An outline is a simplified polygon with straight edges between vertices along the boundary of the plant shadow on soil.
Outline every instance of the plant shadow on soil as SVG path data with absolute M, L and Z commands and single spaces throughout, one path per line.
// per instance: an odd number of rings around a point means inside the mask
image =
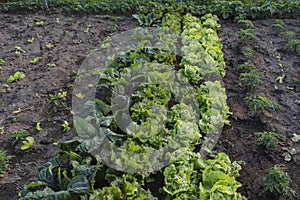
M 98 46 L 103 38 L 111 33 L 124 31 L 135 28 L 137 24 L 132 17 L 101 15 L 70 15 L 54 14 L 46 16 L 42 13 L 17 15 L 1 13 L 0 17 L 3 22 L 0 26 L 0 58 L 5 60 L 6 64 L 0 67 L 1 86 L 0 91 L 1 102 L 0 113 L 0 125 L 5 127 L 5 131 L 0 140 L 1 148 L 14 155 L 9 168 L 5 174 L 0 175 L 0 200 L 17 199 L 17 193 L 27 184 L 35 179 L 40 166 L 55 155 L 57 148 L 53 143 L 65 141 L 75 136 L 75 131 L 63 132 L 61 125 L 65 119 L 72 125 L 72 118 L 69 108 L 61 108 L 56 112 L 52 112 L 47 103 L 50 94 L 64 91 L 68 92 L 68 103 L 72 92 L 72 82 L 75 76 L 74 71 L 78 70 L 89 50 Z M 236 68 L 240 62 L 239 57 L 241 57 L 238 33 L 239 27 L 231 21 L 221 21 L 222 28 L 219 33 L 224 45 L 223 51 L 227 65 L 227 74 L 224 81 L 228 97 L 228 104 L 234 114 L 230 117 L 231 125 L 224 128 L 215 150 L 227 152 L 232 160 L 241 160 L 245 161 L 239 180 L 244 186 L 239 191 L 251 200 L 266 199 L 276 199 L 266 194 L 262 194 L 263 178 L 267 169 L 278 163 L 285 163 L 288 172 L 292 179 L 292 186 L 298 196 L 294 199 L 300 199 L 300 173 L 299 168 L 300 162 L 300 144 L 291 142 L 292 133 L 300 134 L 299 111 L 299 105 L 295 104 L 300 90 L 299 81 L 300 57 L 287 51 L 283 39 L 277 35 L 271 27 L 275 20 L 261 20 L 253 22 L 256 28 L 257 40 L 252 46 L 254 50 L 252 61 L 257 67 L 261 78 L 266 84 L 255 90 L 254 94 L 266 96 L 282 106 L 282 110 L 258 115 L 251 114 L 243 100 L 247 93 L 243 88 L 238 85 L 239 74 Z M 257 131 L 272 131 L 284 134 L 287 138 L 286 142 L 273 151 L 267 151 L 261 147 L 253 146 L 253 133 Z M 8 132 L 17 131 L 24 129 L 36 139 L 32 148 L 24 152 L 12 147 L 9 143 L 10 137 Z M 295 32 L 300 40 L 300 18 L 297 19 L 284 19 L 287 30 Z M 22 71 L 26 74 L 26 78 L 6 86 L 7 77 L 17 71 Z M 294 147 L 297 151 L 290 162 L 285 162 L 281 146 Z M 275 82 L 276 77 L 281 76 L 283 72 L 287 75 L 285 80 L 281 85 Z M 163 183 L 146 185 L 152 190 L 154 195 L 159 195 L 156 188 Z M 43 59 L 37 64 L 29 64 L 29 60 L 39 56 Z M 21 54 L 15 53 L 15 46 L 21 46 L 27 53 Z M 37 122 L 41 122 L 42 130 L 38 131 L 34 128 Z M 42 20 L 46 22 L 46 26 L 38 26 L 34 23 Z M 19 108 L 23 111 L 16 115 L 11 113 Z M 51 49 L 47 49 L 46 44 L 50 43 L 55 46 Z M 84 32 L 90 23 L 92 25 L 88 32 Z M 55 63 L 54 68 L 46 65 L 50 63 Z M 31 44 L 26 40 L 35 38 Z M 281 56 L 280 61 L 276 58 L 276 54 Z M 279 63 L 283 64 L 283 69 L 279 68 Z M 289 90 L 287 86 L 294 89 Z

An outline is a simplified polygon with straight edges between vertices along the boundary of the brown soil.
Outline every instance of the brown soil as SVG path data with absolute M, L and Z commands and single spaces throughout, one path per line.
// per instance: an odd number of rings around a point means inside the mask
M 271 26 L 275 20 L 260 20 L 252 22 L 255 26 L 257 38 L 256 42 L 251 45 L 254 50 L 254 55 L 251 60 L 259 70 L 260 76 L 265 84 L 252 92 L 248 92 L 239 86 L 239 73 L 236 68 L 241 62 L 242 54 L 240 54 L 242 45 L 237 33 L 240 27 L 233 23 L 226 21 L 221 21 L 222 29 L 219 35 L 222 38 L 224 47 L 223 51 L 227 65 L 227 74 L 224 80 L 228 98 L 228 104 L 233 114 L 230 118 L 231 126 L 225 127 L 220 138 L 217 147 L 217 151 L 223 151 L 229 154 L 232 159 L 245 161 L 240 179 L 243 185 L 240 190 L 247 198 L 252 200 L 265 199 L 279 199 L 262 193 L 263 183 L 263 176 L 265 176 L 267 169 L 276 164 L 282 163 L 286 165 L 286 170 L 292 178 L 292 187 L 296 191 L 297 195 L 295 199 L 300 199 L 300 173 L 299 169 L 300 163 L 300 144 L 291 141 L 292 133 L 300 134 L 300 107 L 294 102 L 299 99 L 300 84 L 299 86 L 300 72 L 300 57 L 295 54 L 288 51 L 285 47 L 287 41 L 277 34 L 275 30 Z M 282 106 L 281 110 L 263 114 L 251 114 L 243 99 L 249 94 L 265 96 Z M 259 131 L 271 131 L 284 134 L 287 139 L 274 150 L 268 150 L 253 144 L 254 138 L 253 133 Z M 285 31 L 294 31 L 298 40 L 300 37 L 300 19 L 283 19 L 284 23 L 286 24 Z M 284 160 L 287 151 L 282 150 L 282 147 L 294 147 L 298 152 L 292 156 L 292 160 L 289 163 Z M 282 84 L 280 84 L 274 80 L 285 73 L 286 78 Z M 283 70 L 279 67 L 280 62 L 283 66 Z M 281 56 L 280 60 L 275 56 Z M 281 199 L 290 199 L 282 197 Z M 289 87 L 294 89 L 287 89 Z
M 5 174 L 0 175 L 0 200 L 17 199 L 17 194 L 26 184 L 35 179 L 40 166 L 55 155 L 57 148 L 53 143 L 66 141 L 76 135 L 74 131 L 64 132 L 61 125 L 65 119 L 72 125 L 72 117 L 70 113 L 70 108 L 59 108 L 57 112 L 53 112 L 47 102 L 50 94 L 67 91 L 69 107 L 71 103 L 72 83 L 75 77 L 74 71 L 78 70 L 89 51 L 97 47 L 104 38 L 111 33 L 125 31 L 137 26 L 133 18 L 124 16 L 98 15 L 70 15 L 54 14 L 46 16 L 42 13 L 17 15 L 9 14 L 0 14 L 0 57 L 6 61 L 5 65 L 0 67 L 0 95 L 1 99 L 0 114 L 0 127 L 4 125 L 4 131 L 1 135 L 0 142 L 0 147 L 15 157 L 11 160 L 9 168 Z M 266 96 L 283 107 L 281 111 L 255 115 L 251 114 L 243 100 L 249 93 L 237 84 L 239 73 L 235 68 L 241 63 L 240 40 L 237 33 L 239 27 L 231 21 L 221 21 L 222 28 L 219 35 L 223 39 L 225 60 L 228 66 L 226 76 L 224 80 L 228 96 L 228 103 L 233 114 L 230 118 L 231 125 L 224 128 L 216 150 L 228 153 L 232 160 L 241 160 L 245 161 L 239 180 L 244 186 L 239 190 L 250 200 L 267 199 L 277 199 L 261 193 L 263 185 L 262 178 L 265 174 L 267 169 L 278 163 L 286 163 L 286 168 L 292 179 L 292 186 L 298 196 L 294 199 L 300 199 L 300 173 L 299 168 L 300 162 L 300 143 L 295 143 L 290 140 L 293 133 L 300 134 L 300 108 L 294 101 L 299 100 L 300 58 L 295 54 L 287 51 L 285 47 L 286 41 L 270 27 L 274 20 L 253 21 L 256 28 L 257 40 L 252 46 L 254 50 L 254 56 L 252 60 L 259 70 L 261 78 L 266 84 L 254 91 L 254 94 Z M 287 135 L 287 140 L 275 150 L 269 151 L 253 145 L 253 134 L 257 131 L 273 131 Z M 14 148 L 10 144 L 10 132 L 18 131 L 24 129 L 35 139 L 35 143 L 29 150 L 21 151 L 18 146 Z M 296 35 L 300 40 L 300 19 L 285 19 L 286 30 L 295 31 Z M 283 160 L 286 151 L 282 150 L 282 146 L 295 148 L 297 152 L 289 163 Z M 14 83 L 7 84 L 8 77 L 17 71 L 25 72 L 26 77 Z M 276 83 L 275 78 L 286 73 L 286 78 L 282 84 Z M 29 60 L 39 56 L 43 58 L 38 64 L 29 64 Z M 21 46 L 27 53 L 15 54 L 15 46 Z M 42 131 L 37 131 L 35 127 L 37 122 L 41 123 Z M 42 20 L 47 23 L 43 26 L 38 26 L 34 23 Z M 86 34 L 84 31 L 90 23 L 92 26 Z M 48 42 L 55 46 L 51 49 L 47 49 Z M 12 113 L 19 108 L 23 110 L 18 114 Z M 35 38 L 32 44 L 26 41 L 30 38 Z M 48 63 L 55 63 L 56 67 L 48 67 Z M 280 55 L 281 59 L 277 60 L 276 55 Z M 279 68 L 279 63 L 283 65 L 283 69 Z M 287 86 L 294 89 L 287 89 Z
M 0 145 L 1 149 L 5 149 L 9 155 L 15 156 L 11 161 L 7 173 L 0 175 L 0 199 L 7 200 L 17 199 L 17 194 L 25 185 L 34 180 L 38 172 L 38 168 L 44 163 L 55 155 L 57 148 L 53 143 L 65 141 L 75 136 L 75 131 L 65 132 L 61 126 L 64 120 L 68 121 L 72 128 L 72 116 L 70 113 L 70 107 L 66 108 L 59 108 L 56 113 L 52 111 L 52 107 L 47 102 L 50 94 L 66 91 L 68 92 L 68 103 L 71 107 L 72 83 L 75 77 L 74 71 L 79 69 L 89 50 L 96 48 L 105 37 L 113 33 L 127 30 L 137 26 L 135 19 L 122 16 L 94 15 L 85 16 L 56 14 L 44 16 L 43 12 L 38 14 L 24 14 L 20 15 L 4 14 L 0 14 L 1 23 L 0 26 L 0 57 L 6 61 L 6 65 L 0 67 L 1 86 L 0 91 L 1 102 L 0 111 L 0 125 L 5 127 L 0 139 Z M 11 147 L 10 142 L 11 137 L 8 133 L 25 129 L 35 140 L 34 146 L 26 151 L 20 151 L 20 144 L 15 148 Z M 26 77 L 14 83 L 8 84 L 6 82 L 10 75 L 14 74 L 17 70 L 25 73 Z M 27 52 L 19 54 L 15 54 L 15 46 L 19 46 Z M 28 62 L 36 57 L 42 57 L 41 61 L 35 65 Z M 46 22 L 46 26 L 37 26 L 35 23 L 42 20 Z M 37 131 L 35 127 L 37 122 L 41 123 L 42 131 Z M 19 108 L 23 111 L 16 115 L 11 113 Z M 49 50 L 45 45 L 49 43 L 54 44 L 53 48 Z M 93 25 L 89 29 L 88 33 L 83 32 L 89 24 Z M 55 63 L 56 67 L 50 67 L 46 65 L 50 63 Z M 34 39 L 33 43 L 26 42 L 33 37 Z

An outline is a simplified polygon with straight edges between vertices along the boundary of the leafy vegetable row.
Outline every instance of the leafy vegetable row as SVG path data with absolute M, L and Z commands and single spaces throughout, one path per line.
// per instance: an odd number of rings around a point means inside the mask
M 82 0 L 78 1 L 72 0 L 54 0 L 49 2 L 49 9 L 57 8 L 61 8 L 64 10 L 68 10 L 80 12 L 96 12 L 100 11 L 111 12 L 133 13 L 131 12 L 145 13 L 149 14 L 149 11 L 156 15 L 174 5 L 179 6 L 183 11 L 203 15 L 210 13 L 215 14 L 225 19 L 229 18 L 233 18 L 239 15 L 253 18 L 286 17 L 298 16 L 300 12 L 300 5 L 299 1 L 289 0 L 275 0 L 277 1 L 261 0 L 252 1 L 250 0 L 237 0 L 233 1 L 223 0 L 209 0 L 199 1 L 193 0 L 183 1 L 179 3 L 177 0 L 168 1 L 162 0 L 152 0 L 148 1 L 136 0 L 135 1 L 129 0 L 114 1 L 106 0 L 99 1 L 91 0 Z M 33 10 L 42 9 L 42 2 L 38 2 L 34 0 L 16 0 L 12 1 L 4 0 L 0 8 L 6 11 L 9 11 L 17 9 L 28 10 Z
M 58 155 L 40 167 L 38 176 L 36 181 L 29 183 L 19 194 L 21 200 L 66 200 L 70 199 L 75 200 L 108 200 L 112 199 L 117 200 L 157 200 L 158 198 L 153 196 L 150 190 L 145 188 L 146 183 L 158 181 L 148 177 L 144 177 L 134 174 L 123 173 L 107 167 L 100 161 L 95 159 L 92 155 L 88 154 L 79 140 L 74 139 L 60 145 Z M 239 176 L 239 172 L 241 168 L 240 164 L 236 162 L 231 162 L 228 156 L 221 152 L 212 159 L 204 160 L 199 153 L 194 153 L 190 151 L 186 151 L 184 156 L 165 168 L 163 172 L 164 180 L 164 185 L 162 189 L 164 195 L 164 199 L 191 199 L 212 200 L 219 199 L 244 200 L 247 199 L 235 191 L 242 185 L 234 179 Z
M 200 20 L 188 14 L 183 18 L 182 47 L 183 56 L 179 62 L 177 48 L 182 19 L 180 14 L 166 14 L 161 23 L 162 29 L 154 40 L 149 29 L 136 30 L 135 37 L 139 41 L 134 49 L 117 56 L 105 70 L 100 72 L 99 92 L 106 91 L 105 96 L 98 97 L 94 102 L 87 101 L 78 115 L 74 116 L 74 124 L 79 137 L 60 145 L 60 150 L 57 157 L 44 164 L 39 170 L 37 181 L 29 184 L 20 194 L 20 200 L 49 199 L 63 200 L 68 199 L 92 200 L 103 199 L 156 199 L 146 187 L 148 183 L 164 180 L 160 198 L 167 199 L 223 199 L 242 200 L 246 199 L 235 191 L 242 185 L 235 180 L 241 167 L 238 163 L 230 161 L 227 155 L 220 153 L 214 159 L 204 160 L 199 153 L 192 152 L 197 145 L 210 145 L 212 135 L 217 134 L 227 120 L 229 109 L 226 103 L 226 94 L 219 81 L 205 81 L 206 77 L 213 78 L 224 76 L 224 63 L 221 44 L 216 32 L 219 25 L 215 16 L 207 15 Z M 195 75 L 183 73 L 188 62 L 197 68 L 200 79 L 195 83 Z M 162 166 L 166 161 L 172 163 L 166 167 Z M 156 172 L 156 167 L 160 167 L 160 172 Z M 198 58 L 198 53 L 205 56 Z M 113 151 L 116 146 L 120 151 Z M 190 48 L 192 56 L 188 53 Z
M 198 89 L 198 100 L 201 114 L 200 127 L 203 133 L 216 133 L 221 128 L 224 123 L 228 123 L 227 119 L 229 114 L 229 107 L 227 106 L 225 89 L 221 87 L 220 80 L 225 74 L 225 64 L 222 51 L 222 43 L 216 32 L 220 27 L 218 23 L 218 18 L 215 16 L 210 14 L 203 16 L 200 20 L 190 14 L 184 16 L 183 22 L 182 43 L 183 44 L 182 51 L 183 56 L 180 64 L 182 68 L 178 71 L 183 74 L 191 82 L 198 85 L 200 81 L 205 81 Z M 218 79 L 215 81 L 210 81 L 210 80 Z

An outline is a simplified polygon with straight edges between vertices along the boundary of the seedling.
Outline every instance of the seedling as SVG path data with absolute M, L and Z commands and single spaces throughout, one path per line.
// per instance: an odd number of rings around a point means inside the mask
M 29 43 L 33 43 L 34 39 L 33 36 L 31 39 L 27 39 L 28 44 Z
M 283 150 L 287 151 L 290 155 L 294 155 L 298 152 L 297 151 L 295 148 L 291 147 L 282 147 L 282 151 Z
M 32 146 L 34 142 L 34 138 L 29 136 L 25 138 L 27 139 L 21 143 L 23 143 L 22 147 L 21 145 L 21 150 L 26 150 L 32 147 Z
M 0 174 L 2 174 L 6 172 L 4 171 L 8 168 L 9 164 L 8 165 L 9 160 L 13 158 L 13 157 L 15 157 L 10 155 L 9 157 L 6 153 L 6 151 L 0 149 Z
M 11 142 L 10 142 L 12 146 L 15 146 L 16 142 L 20 141 L 18 140 L 23 140 L 27 135 L 28 137 L 28 133 L 24 130 L 20 130 L 22 131 L 12 132 L 11 132 L 8 134 L 12 136 Z
M 288 49 L 288 50 L 297 54 L 300 54 L 300 40 L 298 39 L 293 39 L 289 41 L 289 43 L 284 46 Z
M 115 24 L 111 26 L 110 25 L 109 30 L 110 32 L 114 32 L 118 31 L 119 27 L 117 24 Z
M 19 80 L 20 79 L 25 78 L 25 73 L 23 72 L 17 71 L 19 72 L 17 72 L 13 75 L 11 75 L 7 81 L 9 83 L 11 83 Z
M 36 130 L 39 131 L 43 130 L 42 129 L 40 124 L 42 123 L 38 122 L 37 122 L 36 126 Z
M 287 40 L 294 39 L 295 37 L 295 32 L 291 31 L 287 31 L 283 33 L 282 32 L 282 37 Z
M 285 24 L 284 23 L 281 19 L 276 19 L 274 24 L 272 24 L 272 26 L 276 31 L 278 33 L 282 32 L 284 29 Z
M 252 63 L 248 62 L 245 62 L 241 64 L 237 67 L 238 70 L 245 71 L 249 71 L 253 69 L 256 69 L 256 65 L 255 67 Z
M 71 25 L 75 23 L 75 20 L 73 18 L 69 18 L 66 20 L 68 25 Z
M 244 20 L 239 20 L 238 23 L 242 28 L 249 29 L 254 29 L 254 27 L 253 23 L 249 20 L 246 20 L 242 19 Z
M 0 59 L 0 65 L 4 66 L 5 64 L 6 66 L 6 61 L 2 59 Z
M 41 57 L 37 57 L 32 60 L 30 60 L 30 64 L 36 64 L 41 60 L 43 59 Z
M 18 110 L 13 111 L 13 114 L 17 114 L 23 111 L 22 110 L 21 108 L 16 109 Z
M 280 195 L 278 196 L 284 195 L 282 196 L 287 196 L 292 199 L 294 196 L 295 198 L 295 192 L 290 186 L 290 184 L 291 180 L 289 175 L 286 171 L 285 173 L 284 170 L 285 165 L 281 164 L 276 164 L 278 165 L 274 165 L 272 168 L 268 169 L 268 171 L 267 175 L 263 177 L 264 183 L 263 193 L 264 192 L 269 192 L 273 193 L 277 196 Z
M 37 21 L 35 24 L 39 26 L 44 26 L 45 24 L 45 22 L 43 21 Z
M 234 22 L 240 24 L 242 23 L 242 21 L 246 20 L 247 16 L 244 14 L 242 13 L 240 13 L 234 17 Z
M 87 28 L 83 31 L 86 33 L 88 33 L 90 28 L 93 26 L 90 24 L 88 24 Z
M 248 72 L 242 73 L 240 75 L 240 85 L 244 86 L 245 87 L 251 91 L 259 86 L 263 85 L 264 82 L 259 78 L 259 74 L 256 68 L 254 68 Z
M 49 67 L 55 67 L 57 65 L 54 63 L 50 63 L 46 65 Z
M 47 45 L 46 43 L 46 47 L 49 49 L 51 49 L 55 46 L 53 44 L 49 43 Z
M 262 96 L 247 96 L 245 99 L 246 103 L 247 102 L 251 112 L 261 112 L 263 113 L 267 111 L 276 110 L 280 110 L 281 108 L 281 106 L 276 103 L 273 102 L 267 98 Z
M 26 51 L 21 48 L 22 47 L 16 46 L 15 45 L 16 52 L 14 53 L 26 53 Z
M 282 84 L 286 76 L 284 73 L 283 75 L 276 78 L 275 81 L 281 84 Z
M 300 142 L 300 135 L 299 135 L 295 133 L 293 133 L 292 141 L 298 143 L 296 142 Z
M 64 121 L 63 124 L 60 125 L 63 127 L 63 131 L 67 132 L 71 130 L 71 129 L 68 122 L 66 121 Z
M 97 49 L 89 48 L 88 50 L 88 54 L 89 54 L 93 53 L 97 51 Z
M 58 107 L 67 107 L 66 98 L 67 94 L 66 90 L 65 92 L 61 92 L 55 95 L 56 94 L 49 94 L 50 98 L 48 101 L 48 104 L 54 104 L 53 110 L 56 111 Z
M 16 117 L 15 117 L 10 121 L 13 123 L 14 123 L 18 122 L 18 118 Z
M 248 47 L 244 47 L 242 51 L 243 55 L 245 59 L 246 60 L 250 60 L 248 59 L 252 58 L 253 54 L 253 50 L 252 49 Z
M 284 140 L 287 138 L 282 134 L 281 134 L 273 132 L 256 132 L 253 134 L 257 137 L 256 138 L 254 143 L 257 145 L 261 145 L 265 147 L 267 149 L 273 149 L 277 147 L 279 143 L 280 140 Z
M 75 96 L 80 99 L 83 99 L 85 95 L 84 95 L 81 93 L 77 93 Z
M 254 29 L 240 29 L 240 32 L 239 33 L 241 37 L 242 42 L 244 45 L 248 45 L 252 43 L 256 40 L 256 35 L 254 33 Z

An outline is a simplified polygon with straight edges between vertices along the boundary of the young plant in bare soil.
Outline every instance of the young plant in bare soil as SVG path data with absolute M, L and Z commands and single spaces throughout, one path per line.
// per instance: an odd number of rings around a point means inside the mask
M 274 165 L 272 168 L 268 169 L 268 173 L 263 177 L 264 183 L 263 193 L 264 192 L 269 192 L 274 194 L 277 196 L 287 196 L 291 199 L 296 196 L 295 192 L 290 186 L 291 179 L 288 173 L 284 171 L 284 165 L 282 164 L 276 164 L 278 165 Z
M 65 107 L 67 107 L 66 96 L 67 98 L 67 93 L 65 90 L 64 92 L 60 92 L 57 94 L 49 94 L 50 99 L 48 100 L 48 104 L 52 105 L 54 107 L 52 108 L 54 112 L 56 112 L 58 108 Z
M 289 41 L 285 46 L 288 50 L 296 54 L 300 55 L 300 40 L 298 39 L 293 39 Z
M 276 29 L 275 30 L 278 34 L 283 32 L 284 30 L 285 23 L 280 19 L 276 19 L 274 24 L 272 24 L 272 28 Z
M 240 32 L 239 32 L 242 42 L 243 45 L 248 45 L 252 43 L 256 40 L 256 36 L 254 32 L 255 30 L 256 29 L 251 29 L 247 28 L 249 29 L 240 29 Z
M 244 73 L 241 73 L 240 76 L 240 85 L 247 88 L 248 90 L 252 91 L 259 86 L 263 85 L 264 82 L 260 79 L 258 71 L 256 68 L 254 68 L 249 71 Z
M 256 138 L 255 139 L 254 143 L 257 145 L 261 145 L 265 147 L 267 149 L 275 149 L 278 145 L 281 140 L 285 140 L 286 138 L 283 134 L 272 132 L 255 132 L 254 134 Z
M 247 47 L 246 46 L 242 48 L 242 53 L 245 61 L 248 61 L 252 58 L 253 54 L 253 49 L 249 47 Z
M 0 174 L 2 174 L 6 172 L 4 171 L 8 168 L 9 164 L 8 165 L 9 160 L 13 158 L 15 156 L 8 155 L 7 156 L 6 151 L 0 149 Z
M 11 132 L 8 134 L 12 137 L 10 142 L 12 146 L 16 146 L 15 145 L 18 141 L 23 140 L 26 136 L 30 135 L 24 130 L 20 130 L 22 131 Z
M 260 96 L 247 96 L 245 99 L 245 100 L 248 105 L 251 112 L 256 113 L 263 113 L 268 112 L 272 110 L 280 110 L 281 108 L 282 107 L 278 104 L 273 102 L 266 97 Z
M 17 72 L 10 76 L 7 81 L 8 83 L 12 83 L 18 81 L 20 79 L 25 78 L 25 73 L 23 72 L 17 71 Z

